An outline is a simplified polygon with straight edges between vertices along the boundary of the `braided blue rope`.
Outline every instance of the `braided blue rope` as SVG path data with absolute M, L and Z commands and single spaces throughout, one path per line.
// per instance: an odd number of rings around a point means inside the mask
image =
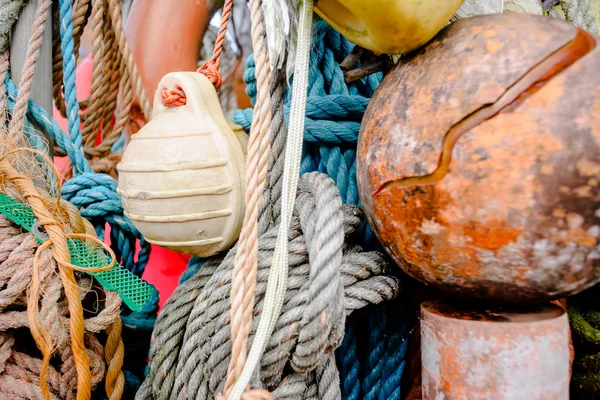
M 360 129 L 360 121 L 368 103 L 368 99 L 360 96 L 329 95 L 321 97 L 309 97 L 307 100 L 307 111 L 305 119 L 305 135 L 304 140 L 308 142 L 347 143 L 356 143 Z M 236 123 L 242 126 L 244 130 L 249 131 L 252 119 L 252 109 L 237 110 L 233 118 Z M 284 108 L 285 117 L 287 122 L 289 115 L 289 104 L 286 104 Z M 326 111 L 328 107 L 332 108 L 328 111 Z
M 117 183 L 111 176 L 87 172 L 72 178 L 66 182 L 62 189 L 62 196 L 80 208 L 82 216 L 90 220 L 95 226 L 99 237 L 104 237 L 105 222 L 111 226 L 111 235 L 115 235 L 111 246 L 118 256 L 118 260 L 124 267 L 141 276 L 149 257 L 150 245 L 146 242 L 130 220 L 122 215 L 123 211 L 122 203 L 116 192 Z M 75 145 L 50 115 L 33 101 L 29 100 L 28 118 L 37 123 L 44 131 L 48 133 L 62 150 L 66 152 L 74 166 L 77 161 L 76 156 L 78 152 Z M 19 91 L 8 76 L 5 83 L 7 94 L 9 109 L 14 106 Z M 142 248 L 135 262 L 135 243 L 138 238 Z M 89 167 L 89 163 L 85 159 L 83 162 Z
M 370 311 L 369 318 L 369 330 L 367 342 L 368 353 L 364 365 L 364 370 L 365 376 L 361 383 L 362 394 L 361 398 L 365 400 L 373 400 L 377 399 L 383 385 L 382 379 L 385 362 L 385 356 L 387 348 L 387 340 L 385 336 L 387 329 L 387 314 L 383 311 L 382 307 L 376 307 Z
M 187 267 L 180 277 L 179 284 L 183 283 L 192 277 L 200 268 L 203 264 L 204 260 L 197 257 L 192 257 L 189 262 Z
M 379 394 L 378 400 L 400 400 L 401 396 L 401 380 L 404 370 L 406 361 L 405 360 L 406 352 L 408 344 L 408 340 L 399 333 L 394 331 L 388 338 L 385 355 L 381 379 L 382 383 Z
M 339 368 L 341 384 L 342 399 L 347 400 L 356 400 L 360 399 L 360 389 L 361 387 L 359 374 L 361 370 L 360 360 L 358 356 L 358 344 L 355 324 L 347 320 L 347 326 L 343 340 L 336 354 L 336 358 Z
M 402 312 L 403 308 L 402 302 L 403 298 L 397 298 L 384 305 L 383 308 L 388 315 L 393 315 L 395 318 L 388 318 L 388 323 L 386 329 L 386 348 L 383 357 L 384 362 L 381 375 L 381 380 L 382 384 L 379 393 L 378 400 L 399 400 L 401 397 L 401 379 L 405 368 L 406 360 L 405 360 L 408 344 L 408 337 L 409 333 L 406 325 L 402 324 L 403 316 Z
M 59 145 L 68 155 L 73 165 L 74 177 L 64 184 L 62 191 L 63 197 L 70 201 L 80 209 L 83 216 L 89 219 L 94 225 L 99 236 L 104 237 L 106 224 L 110 226 L 111 246 L 123 266 L 140 276 L 149 258 L 150 247 L 128 218 L 124 217 L 122 203 L 116 192 L 117 182 L 107 175 L 94 173 L 85 157 L 80 127 L 79 107 L 76 95 L 76 64 L 74 50 L 72 9 L 70 0 L 59 0 L 60 35 L 63 60 L 64 93 L 68 120 L 68 136 L 39 108 L 31 107 L 34 119 L 47 129 Z M 135 390 L 139 387 L 146 365 L 146 356 L 149 349 L 150 337 L 157 313 L 158 293 L 155 289 L 153 299 L 142 312 L 123 314 L 123 337 L 126 351 L 124 370 L 128 371 L 126 386 Z M 139 238 L 141 250 L 136 257 L 136 243 Z
M 314 26 L 309 79 L 303 154 L 301 162 L 301 173 L 316 171 L 327 173 L 336 183 L 344 203 L 360 205 L 356 180 L 356 145 L 362 117 L 371 98 L 382 79 L 382 73 L 374 74 L 346 85 L 339 64 L 355 46 L 318 18 Z M 347 320 L 344 340 L 336 352 L 344 399 L 398 399 L 400 394 L 400 381 L 403 372 L 407 341 L 396 332 L 404 329 L 399 323 L 388 329 L 386 320 L 393 318 L 389 315 L 392 311 L 380 305 L 369 310 L 375 314 L 366 321 L 360 316 Z M 257 91 L 254 60 L 251 55 L 247 61 L 247 68 L 245 72 L 246 92 L 254 103 Z M 365 248 L 370 249 L 380 248 L 369 225 L 365 222 L 356 233 Z M 252 109 L 236 111 L 232 119 L 249 133 L 253 114 Z M 365 326 L 370 338 L 365 342 L 358 341 L 357 334 L 360 326 Z M 285 99 L 285 116 L 287 121 L 291 95 L 288 89 Z

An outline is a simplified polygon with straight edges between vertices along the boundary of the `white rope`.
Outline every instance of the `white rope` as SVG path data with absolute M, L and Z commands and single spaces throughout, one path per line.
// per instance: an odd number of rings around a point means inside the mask
M 307 92 L 312 28 L 312 16 L 313 0 L 304 0 L 300 8 L 298 32 L 298 47 L 297 47 L 289 125 L 286 147 L 281 209 L 281 221 L 265 296 L 263 309 L 256 335 L 240 377 L 233 388 L 228 400 L 239 400 L 247 387 L 260 360 L 280 314 L 287 286 L 288 268 L 288 232 L 294 207 L 299 176 L 302 150 Z

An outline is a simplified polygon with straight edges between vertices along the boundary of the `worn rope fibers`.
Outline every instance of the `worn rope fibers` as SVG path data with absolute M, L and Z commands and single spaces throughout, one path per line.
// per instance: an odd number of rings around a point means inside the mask
M 119 161 L 110 155 L 113 145 L 121 136 L 129 120 L 134 95 L 138 97 L 146 118 L 150 116 L 151 108 L 144 92 L 143 86 L 131 53 L 127 44 L 122 23 L 120 0 L 76 0 L 73 7 L 73 48 L 76 62 L 79 51 L 80 39 L 87 22 L 91 23 L 93 31 L 92 45 L 93 67 L 92 85 L 90 98 L 77 103 L 82 111 L 80 118 L 84 123 L 82 134 L 85 154 L 97 171 L 114 173 L 114 165 Z M 63 116 L 67 115 L 64 93 L 63 74 L 64 64 L 61 48 L 64 37 L 59 36 L 60 20 L 57 7 L 54 27 L 53 92 L 55 106 Z M 65 152 L 57 146 L 55 154 L 65 156 Z M 100 143 L 96 144 L 98 132 L 102 133 Z
M 261 359 L 280 315 L 286 293 L 289 270 L 288 265 L 288 230 L 294 210 L 302 153 L 308 78 L 313 17 L 313 0 L 303 0 L 299 12 L 297 60 L 295 67 L 289 129 L 287 136 L 284 167 L 282 180 L 281 213 L 278 236 L 265 294 L 263 300 L 263 308 L 254 338 L 241 372 L 237 377 L 233 386 L 229 386 L 232 363 L 228 372 L 225 396 L 230 400 L 240 400 L 242 396 L 251 398 L 270 397 L 270 393 L 252 390 L 248 388 L 255 372 L 259 367 Z M 322 300 L 326 308 L 314 308 L 306 311 L 314 313 L 304 318 L 308 320 L 316 320 L 316 316 L 325 313 L 331 316 L 336 315 L 335 300 L 343 298 L 343 288 L 335 277 L 340 271 L 333 270 L 327 271 L 319 267 L 328 262 L 323 257 L 331 256 L 331 251 L 343 243 L 343 236 L 334 219 L 325 218 L 316 221 L 315 240 L 309 245 L 314 247 L 314 256 L 311 260 L 311 277 L 324 273 L 315 279 L 321 281 L 321 286 L 314 290 L 313 297 L 326 296 Z M 343 334 L 343 328 L 329 334 L 329 341 L 338 345 Z M 330 203 L 324 200 L 322 214 L 327 215 L 326 207 L 336 208 L 337 193 L 333 193 Z M 281 10 L 283 20 L 289 18 L 287 10 Z M 338 261 L 334 258 L 327 260 L 334 266 Z M 268 29 L 267 39 L 274 33 Z M 247 322 L 251 322 L 253 317 L 250 313 Z M 271 2 L 263 2 L 263 8 Z M 312 360 L 305 360 L 310 366 Z M 305 337 L 299 340 L 310 340 Z M 335 337 L 336 332 L 340 339 Z
M 67 0 L 58 1 L 61 36 L 61 51 L 65 60 L 63 67 L 65 98 L 67 105 L 70 131 L 68 135 L 60 129 L 55 121 L 41 108 L 29 99 L 28 104 L 26 128 L 30 120 L 37 122 L 44 131 L 48 132 L 69 157 L 76 171 L 76 176 L 63 186 L 63 198 L 71 199 L 81 210 L 81 214 L 93 221 L 99 237 L 104 237 L 104 229 L 107 222 L 111 227 L 111 245 L 121 264 L 137 274 L 141 273 L 148 259 L 149 246 L 143 239 L 128 219 L 124 217 L 121 202 L 115 191 L 117 181 L 103 174 L 93 174 L 84 154 L 79 126 L 78 106 L 75 96 L 75 64 L 73 28 L 73 19 L 71 11 L 71 2 Z M 157 295 L 148 304 L 148 308 L 139 313 L 132 313 L 125 307 L 123 317 L 124 327 L 123 334 L 127 356 L 125 360 L 125 390 L 132 394 L 141 382 L 146 364 L 145 360 L 158 299 Z M 4 83 L 0 106 L 5 104 L 9 109 L 14 109 L 19 93 L 8 75 L 1 75 Z M 0 59 L 0 66 L 8 65 L 8 57 Z M 138 253 L 135 246 L 138 238 L 143 249 Z M 113 329 L 110 336 L 118 336 L 118 329 Z M 110 347 L 108 352 L 119 351 L 118 348 Z M 8 72 L 8 68 L 0 70 Z
M 40 354 L 33 343 L 31 336 L 23 333 L 21 328 L 28 328 L 26 289 L 32 281 L 34 254 L 39 245 L 32 234 L 22 231 L 3 216 L 0 216 L 0 397 L 15 399 L 44 399 L 39 384 L 39 376 L 42 363 Z M 61 280 L 56 273 L 57 266 L 50 250 L 43 250 L 40 258 L 43 295 L 40 300 L 42 319 L 51 326 L 50 331 L 55 348 L 54 353 L 55 360 L 50 368 L 49 375 L 50 392 L 54 399 L 74 399 L 77 391 L 75 364 L 70 345 L 69 324 L 69 312 L 63 292 Z M 84 323 L 86 332 L 85 337 L 91 370 L 91 383 L 95 387 L 104 379 L 106 371 L 105 349 L 100 340 L 105 340 L 100 334 L 108 330 L 119 318 L 121 300 L 115 292 L 106 291 L 90 278 L 83 274 L 78 277 L 78 286 L 88 313 Z M 109 343 L 108 346 L 114 347 L 116 343 Z
M 343 252 L 341 264 L 325 264 L 315 276 L 308 277 L 313 266 L 308 261 L 314 251 L 307 243 L 312 243 L 316 220 L 325 217 L 320 212 L 328 212 L 329 218 L 340 220 L 340 233 L 349 237 L 362 222 L 362 215 L 356 206 L 338 206 L 337 211 L 323 208 L 322 200 L 331 203 L 331 195 L 337 191 L 332 181 L 321 174 L 311 174 L 301 177 L 298 215 L 292 223 L 289 234 L 290 277 L 283 310 L 261 363 L 261 381 L 278 399 L 279 393 L 290 393 L 290 384 L 313 388 L 320 394 L 332 393 L 333 398 L 339 397 L 339 384 L 335 362 L 325 355 L 339 344 L 338 340 L 331 341 L 326 332 L 336 332 L 333 337 L 341 338 L 340 331 L 343 327 L 344 314 L 371 303 L 377 303 L 395 296 L 400 288 L 395 278 L 383 275 L 388 264 L 380 253 L 362 251 L 359 247 L 348 244 L 332 251 Z M 139 399 L 203 398 L 210 399 L 223 388 L 231 347 L 229 328 L 229 291 L 231 287 L 231 272 L 235 251 L 234 247 L 220 265 L 215 261 L 209 261 L 191 278 L 178 287 L 166 304 L 158 319 L 153 335 L 150 357 L 150 373 L 135 398 Z M 262 235 L 259 244 L 259 268 L 254 315 L 260 312 L 278 229 L 274 228 Z M 344 301 L 326 290 L 318 300 L 312 291 L 321 285 L 324 275 L 337 270 L 340 284 L 344 287 Z M 312 315 L 311 308 L 332 307 L 334 315 L 326 315 L 326 325 L 322 327 L 306 317 Z M 254 318 L 251 339 L 259 321 Z M 314 337 L 306 342 L 304 337 Z M 314 373 L 321 377 L 316 381 Z

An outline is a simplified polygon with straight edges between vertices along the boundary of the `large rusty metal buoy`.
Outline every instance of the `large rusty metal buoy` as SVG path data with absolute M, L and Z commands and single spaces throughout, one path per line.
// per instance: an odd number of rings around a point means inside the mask
M 376 235 L 402 268 L 420 281 L 467 296 L 500 302 L 536 302 L 562 297 L 585 289 L 600 280 L 600 51 L 593 36 L 563 21 L 523 14 L 503 14 L 474 17 L 457 21 L 440 32 L 425 48 L 402 60 L 386 77 L 370 103 L 362 123 L 358 146 L 357 178 L 361 200 Z

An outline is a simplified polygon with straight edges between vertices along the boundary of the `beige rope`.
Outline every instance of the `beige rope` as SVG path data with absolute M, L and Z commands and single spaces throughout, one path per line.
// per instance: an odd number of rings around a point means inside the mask
M 51 369 L 50 361 L 56 346 L 52 334 L 56 329 L 52 327 L 57 321 L 56 317 L 49 322 L 43 318 L 45 309 L 43 303 L 41 310 L 39 302 L 40 294 L 44 293 L 51 298 L 46 304 L 57 304 L 60 300 L 68 310 L 69 319 L 68 324 L 70 341 L 73 358 L 73 373 L 76 378 L 77 400 L 88 400 L 91 396 L 92 381 L 90 367 L 90 359 L 85 347 L 85 325 L 80 291 L 75 278 L 74 271 L 83 269 L 72 264 L 66 238 L 79 238 L 100 245 L 112 256 L 112 264 L 99 268 L 85 268 L 89 272 L 98 272 L 112 268 L 116 259 L 111 249 L 93 235 L 66 233 L 61 215 L 70 215 L 73 211 L 73 207 L 58 214 L 49 210 L 60 208 L 60 198 L 55 199 L 53 207 L 48 204 L 49 194 L 42 195 L 34 185 L 30 177 L 18 172 L 11 164 L 9 157 L 13 158 L 19 152 L 25 151 L 34 153 L 45 159 L 58 181 L 57 172 L 49 158 L 41 152 L 36 150 L 18 148 L 4 153 L 0 159 L 0 174 L 4 190 L 15 195 L 31 207 L 38 220 L 39 225 L 44 228 L 48 236 L 48 240 L 38 247 L 33 258 L 31 280 L 27 294 L 27 315 L 30 331 L 42 353 L 43 358 L 39 376 L 39 383 L 42 395 L 46 400 L 51 398 L 47 377 Z M 58 266 L 59 283 L 51 288 L 44 287 L 44 276 L 40 261 L 44 250 L 52 245 L 52 255 Z M 81 222 L 73 224 L 87 231 L 92 229 L 89 224 Z M 122 359 L 123 352 L 116 352 L 113 357 Z M 61 291 L 64 291 L 65 299 L 61 300 Z M 60 193 L 59 187 L 56 193 Z
M 28 345 L 29 337 L 23 334 L 15 335 L 15 330 L 30 327 L 27 307 L 27 288 L 34 278 L 34 256 L 39 245 L 31 234 L 22 231 L 5 218 L 0 215 L 0 398 L 45 399 L 40 383 L 39 377 L 45 365 Z M 54 362 L 47 367 L 47 382 L 50 399 L 75 399 L 78 388 L 76 363 L 70 345 L 70 334 L 68 330 L 70 323 L 68 303 L 62 299 L 64 293 L 61 278 L 56 273 L 58 267 L 50 250 L 41 250 L 39 260 L 39 274 L 42 291 L 40 314 L 41 320 L 50 328 L 48 333 L 52 343 L 54 357 L 61 359 L 61 364 Z M 104 353 L 111 372 L 122 363 L 122 342 L 119 333 L 121 298 L 114 292 L 106 291 L 85 275 L 81 275 L 75 286 L 83 298 L 98 291 L 104 291 L 104 306 L 100 312 L 88 311 L 93 314 L 84 321 L 85 333 L 84 339 L 90 364 L 90 383 L 93 387 L 104 378 L 105 366 Z M 71 215 L 72 210 L 65 210 L 69 220 L 80 220 L 79 229 L 93 232 L 93 226 L 79 216 Z M 104 331 L 109 332 L 109 339 L 104 350 L 94 334 Z M 114 379 L 107 373 L 106 384 L 115 387 L 113 394 L 119 390 L 119 379 Z M 116 331 L 110 328 L 117 325 Z M 114 395 L 110 398 L 119 398 Z
M 7 100 L 5 95 L 2 95 L 7 92 L 5 87 L 4 82 L 9 71 L 10 66 L 9 59 L 9 55 L 8 51 L 4 51 L 6 52 L 0 53 L 0 93 L 3 93 L 0 96 L 0 127 L 4 127 L 6 122 L 7 114 Z
M 270 104 L 269 83 L 271 79 L 271 74 L 264 36 L 264 32 L 261 9 L 259 0 L 253 0 L 251 4 L 252 26 L 252 40 L 255 51 L 256 75 L 258 89 L 254 117 L 252 125 L 248 148 L 246 182 L 246 212 L 236 255 L 234 268 L 232 273 L 231 306 L 232 357 L 229 365 L 225 391 L 227 397 L 235 382 L 239 377 L 243 369 L 247 355 L 247 341 L 251 330 L 257 267 L 258 241 L 258 213 L 268 167 L 271 117 Z
M 51 0 L 39 0 L 35 11 L 33 23 L 32 33 L 28 43 L 23 72 L 19 86 L 19 94 L 17 98 L 12 118 L 9 124 L 9 132 L 19 132 L 23 128 L 28 107 L 28 101 L 30 97 L 32 87 L 36 64 L 40 52 L 44 31 L 45 22 L 47 18 L 49 9 L 51 5 Z
M 152 107 L 146 95 L 142 80 L 139 74 L 132 54 L 127 43 L 125 33 L 123 29 L 121 11 L 120 0 L 109 0 L 109 12 L 111 16 L 119 49 L 120 49 L 122 56 L 125 60 L 126 66 L 132 80 L 132 85 L 141 107 L 143 113 L 147 121 L 151 119 Z
M 560 4 L 565 14 L 566 20 L 577 26 L 582 28 L 593 34 L 598 35 L 599 32 L 590 0 L 561 0 Z
M 94 164 L 103 170 L 114 171 L 113 167 L 109 168 L 111 147 L 120 137 L 128 123 L 134 95 L 138 95 L 147 118 L 152 109 L 143 91 L 143 86 L 127 44 L 122 25 L 121 7 L 119 1 L 103 0 L 78 0 L 74 7 L 74 38 L 77 49 L 91 3 L 92 45 L 93 59 L 91 97 L 80 103 L 80 108 L 89 108 L 80 116 L 84 123 L 82 134 L 85 156 Z M 60 41 L 55 44 L 55 52 L 53 70 L 55 104 L 62 115 L 66 114 L 62 90 L 62 56 L 60 56 Z M 99 132 L 103 133 L 101 143 L 96 145 L 97 136 Z M 123 98 L 118 106 L 119 88 Z M 66 155 L 59 149 L 55 149 L 57 155 Z M 113 116 L 117 117 L 113 127 Z
M 82 140 L 90 147 L 89 138 L 92 137 L 93 141 L 91 144 L 95 143 L 97 133 L 101 122 L 99 118 L 104 102 L 104 98 L 107 94 L 108 87 L 103 87 L 105 83 L 105 70 L 107 69 L 105 63 L 106 53 L 110 51 L 105 40 L 105 24 L 104 17 L 107 11 L 105 7 L 105 0 L 92 0 L 92 50 L 93 58 L 92 81 L 89 103 L 82 132 Z

